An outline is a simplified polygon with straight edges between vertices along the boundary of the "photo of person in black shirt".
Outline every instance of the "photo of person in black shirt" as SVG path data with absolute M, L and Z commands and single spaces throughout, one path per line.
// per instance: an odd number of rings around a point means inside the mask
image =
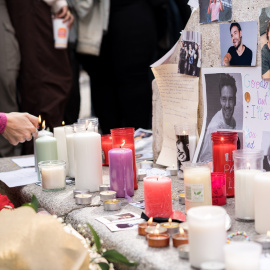
M 234 46 L 231 46 L 226 54 L 223 59 L 222 65 L 225 66 L 251 66 L 253 53 L 252 52 L 247 46 L 243 44 L 242 36 L 243 38 L 242 30 L 240 24 L 235 22 L 230 25 L 230 32 L 233 45 Z
M 270 31 L 270 21 L 269 19 L 267 26 L 266 33 L 267 43 L 263 45 L 261 52 L 262 62 L 262 77 L 263 79 L 267 79 L 270 78 L 270 43 L 269 39 Z

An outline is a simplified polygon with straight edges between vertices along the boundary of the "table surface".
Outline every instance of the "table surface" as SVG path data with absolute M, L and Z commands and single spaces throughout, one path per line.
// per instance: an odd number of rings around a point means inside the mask
M 149 270 L 166 269 L 175 269 L 175 267 L 182 270 L 191 269 L 188 261 L 180 259 L 178 254 L 178 250 L 172 246 L 172 240 L 170 243 L 170 247 L 158 249 L 148 247 L 146 240 L 143 236 L 139 236 L 136 229 L 127 230 L 118 232 L 111 232 L 106 226 L 95 219 L 97 217 L 127 212 L 131 211 L 140 215 L 143 211 L 136 207 L 126 204 L 118 211 L 104 211 L 102 206 L 98 200 L 99 192 L 93 193 L 94 197 L 93 200 L 96 206 L 86 207 L 76 205 L 73 196 L 73 192 L 74 186 L 69 186 L 64 190 L 56 192 L 43 192 L 40 186 L 33 184 L 21 187 L 12 188 L 8 188 L 4 183 L 0 181 L 0 191 L 10 196 L 13 201 L 15 199 L 17 204 L 30 201 L 33 193 L 38 199 L 39 203 L 39 207 L 44 208 L 50 213 L 63 217 L 66 223 L 70 223 L 76 229 L 78 224 L 88 223 L 92 225 L 104 242 L 104 247 L 108 249 L 115 249 L 122 253 L 130 260 L 139 262 L 139 264 L 135 269 L 145 269 Z M 232 226 L 228 233 L 239 231 L 246 231 L 251 240 L 256 234 L 254 227 L 254 222 L 240 222 L 234 219 L 234 198 L 229 198 L 225 206 L 223 206 L 231 218 Z M 184 189 L 183 180 L 176 179 L 178 177 L 171 177 L 172 183 L 173 209 L 183 211 L 185 210 L 185 206 L 179 204 L 177 196 Z M 10 171 L 20 169 L 20 167 L 13 163 L 11 158 L 0 158 L 0 172 Z M 138 190 L 136 190 L 133 199 L 135 201 L 144 199 L 143 186 L 142 181 L 138 181 Z M 109 183 L 109 172 L 108 167 L 103 167 L 103 177 L 104 183 Z M 116 268 L 122 269 L 126 269 L 126 267 L 120 265 Z

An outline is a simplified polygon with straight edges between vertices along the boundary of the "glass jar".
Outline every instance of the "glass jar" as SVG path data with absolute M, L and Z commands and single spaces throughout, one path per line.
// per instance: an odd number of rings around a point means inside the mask
M 87 131 L 93 131 L 98 133 L 98 127 L 99 123 L 98 118 L 97 118 L 91 117 L 93 118 L 81 118 L 77 120 L 78 124 L 84 124 Z
M 221 206 L 226 204 L 226 174 L 224 173 L 218 172 L 215 172 L 211 173 L 211 178 L 212 196 L 212 204 Z
M 117 148 L 121 147 L 128 148 L 132 150 L 133 160 L 133 169 L 134 189 L 138 189 L 136 173 L 136 166 L 135 153 L 134 134 L 134 128 L 129 127 L 127 128 L 119 128 L 111 129 L 112 141 L 112 148 Z
M 226 175 L 226 197 L 234 197 L 234 164 L 232 154 L 233 151 L 237 149 L 237 142 L 238 136 L 237 132 L 215 132 L 211 134 L 213 145 L 212 143 L 213 151 L 213 172 L 224 172 Z
M 186 163 L 184 166 L 184 178 L 185 200 L 185 208 L 186 212 L 193 207 L 207 205 L 212 205 L 211 181 L 211 172 L 209 167 L 205 164 L 199 164 L 189 163 L 191 164 Z
M 66 185 L 66 162 L 61 160 L 48 160 L 46 161 L 42 161 L 38 163 L 42 185 L 42 190 L 47 191 L 56 191 L 65 189 Z
M 174 126 L 176 138 L 176 144 L 177 166 L 178 172 L 177 174 L 179 179 L 183 179 L 183 164 L 186 162 L 191 162 L 193 158 L 196 149 L 197 141 L 197 128 L 195 124 L 194 125 L 190 125 L 186 124 L 187 125 L 176 125 Z
M 263 150 L 247 149 L 237 150 L 233 151 L 234 166 L 235 182 L 235 215 L 237 219 L 244 220 L 254 220 L 255 215 L 254 197 L 254 190 L 255 176 L 263 170 Z
M 102 165 L 106 165 L 107 167 L 109 164 L 109 158 L 108 153 L 110 149 L 111 151 L 112 147 L 112 136 L 109 134 L 105 134 L 107 135 L 103 135 L 101 136 L 102 152 Z

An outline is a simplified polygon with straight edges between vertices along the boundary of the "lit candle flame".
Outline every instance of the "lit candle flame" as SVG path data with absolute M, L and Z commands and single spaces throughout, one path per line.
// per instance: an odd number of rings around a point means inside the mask
M 88 126 L 88 120 L 85 121 L 85 126 Z
M 270 237 L 270 231 L 267 231 L 267 237 Z
M 221 137 L 221 141 L 225 140 L 223 139 L 225 138 Z
M 181 227 L 179 227 L 179 232 L 182 237 L 184 234 L 185 234 L 183 228 Z
M 186 131 L 184 129 L 183 134 L 186 135 Z
M 74 125 L 74 131 L 76 134 L 77 130 L 76 127 Z
M 250 169 L 250 165 L 251 166 L 249 162 L 247 164 L 247 168 Z
M 123 140 L 123 142 L 120 146 L 121 149 L 125 144 L 125 140 Z
M 38 119 L 38 123 L 41 124 L 41 115 L 39 115 Z
M 159 230 L 160 224 L 157 224 L 155 228 L 154 234 L 157 235 L 159 234 Z
M 153 221 L 153 217 L 152 217 L 148 220 L 147 224 L 151 224 Z
M 65 121 L 62 121 L 62 126 L 66 125 L 65 124 Z
M 43 120 L 42 125 L 42 129 L 45 130 L 46 125 L 45 124 L 45 120 Z
M 171 225 L 172 222 L 172 219 L 170 217 L 168 221 Z

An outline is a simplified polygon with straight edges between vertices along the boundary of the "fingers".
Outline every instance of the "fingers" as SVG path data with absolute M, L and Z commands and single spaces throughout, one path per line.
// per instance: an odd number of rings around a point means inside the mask
M 34 127 L 38 127 L 39 125 L 38 121 L 38 117 L 34 116 L 30 114 L 26 113 L 26 116 L 34 126 Z
M 68 10 L 68 7 L 67 6 L 63 6 L 58 13 L 55 14 L 57 18 L 61 18 L 65 17 Z
M 67 25 L 69 29 L 70 29 L 74 20 L 74 18 L 70 11 L 68 10 L 66 14 L 63 19 L 63 23 L 68 22 L 68 25 Z

